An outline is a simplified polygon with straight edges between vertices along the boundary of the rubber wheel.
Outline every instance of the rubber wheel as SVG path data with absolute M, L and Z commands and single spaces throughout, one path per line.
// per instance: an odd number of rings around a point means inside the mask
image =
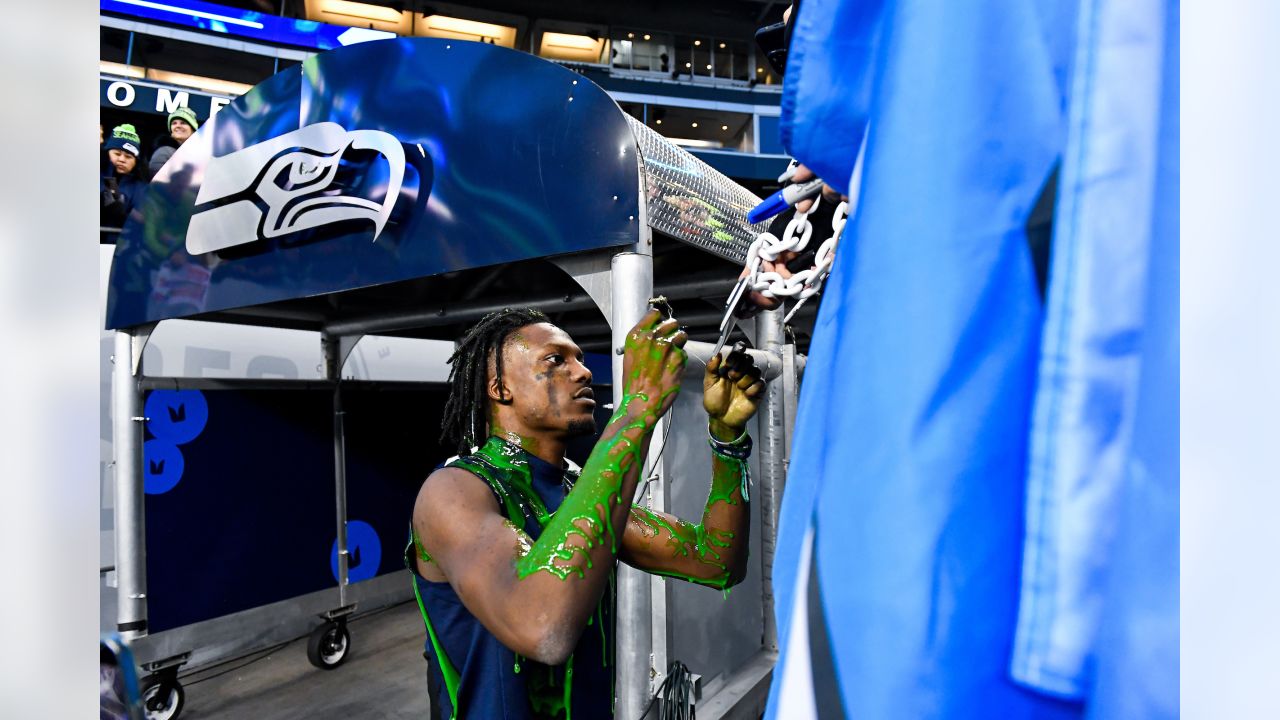
M 329 622 L 316 628 L 309 636 L 307 648 L 307 655 L 309 660 L 315 667 L 326 670 L 334 669 L 343 663 L 347 656 L 350 645 L 350 636 L 345 624 Z
M 156 681 L 146 686 L 142 693 L 143 706 L 147 720 L 174 720 L 181 714 L 185 701 L 185 693 L 183 687 L 175 681 Z

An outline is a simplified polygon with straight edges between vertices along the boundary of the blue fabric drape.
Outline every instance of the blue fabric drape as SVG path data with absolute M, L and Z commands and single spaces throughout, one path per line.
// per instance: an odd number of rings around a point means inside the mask
M 842 146 L 843 137 L 824 139 L 861 121 L 869 124 L 859 206 L 838 251 L 810 347 L 774 568 L 778 628 L 789 628 L 799 540 L 816 519 L 814 562 L 820 573 L 836 677 L 848 717 L 1046 718 L 1078 716 L 1079 708 L 1022 689 L 1007 672 L 1018 598 L 1026 450 L 1041 325 L 1041 305 L 1023 231 L 1028 214 L 1061 148 L 1064 126 L 1059 49 L 1045 20 L 1060 14 L 1051 3 L 904 0 L 871 13 L 860 3 L 803 5 L 786 82 L 850 82 L 845 123 L 802 109 L 802 87 L 789 124 L 793 138 L 808 137 L 816 153 Z M 841 45 L 818 45 L 824 37 L 877 37 L 867 72 L 867 106 L 861 109 L 862 76 L 814 71 L 813 64 L 840 57 Z M 814 155 L 798 157 L 829 179 Z M 769 714 L 779 713 L 775 687 Z
M 1168 207 L 1155 193 L 1162 109 L 1161 94 L 1168 86 L 1162 55 L 1167 42 L 1165 0 L 1081 0 L 1066 145 L 1063 157 L 1054 232 L 1052 265 L 1031 435 L 1025 550 L 1019 620 L 1011 667 L 1014 677 L 1031 687 L 1068 698 L 1086 698 L 1092 671 L 1092 656 L 1105 597 L 1104 588 L 1116 538 L 1116 526 L 1134 430 L 1150 256 L 1154 213 Z

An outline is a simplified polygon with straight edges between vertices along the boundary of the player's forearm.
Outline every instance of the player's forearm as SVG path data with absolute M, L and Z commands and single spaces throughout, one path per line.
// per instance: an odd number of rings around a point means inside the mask
M 729 458 L 713 453 L 711 486 L 702 519 L 702 526 L 707 537 L 715 541 L 726 574 L 725 581 L 728 586 L 735 585 L 744 578 L 749 553 L 750 505 L 743 492 L 746 481 L 747 466 L 746 461 Z
M 747 565 L 750 515 L 749 505 L 743 493 L 746 465 L 744 461 L 715 454 L 713 458 L 711 485 L 700 524 L 638 506 L 630 508 L 631 525 L 626 534 L 627 543 L 624 560 L 633 566 L 655 574 L 673 577 L 721 589 L 736 585 L 745 575 Z M 739 429 L 731 440 L 742 435 Z

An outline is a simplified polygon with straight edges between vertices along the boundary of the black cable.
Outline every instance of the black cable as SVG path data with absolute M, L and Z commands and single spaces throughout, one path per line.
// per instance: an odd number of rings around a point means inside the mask
M 195 685 L 242 669 L 270 656 L 277 651 L 310 635 L 312 631 L 306 633 L 261 650 L 189 671 L 178 678 L 183 681 L 184 688 Z M 412 601 L 404 601 L 379 608 L 357 616 L 353 615 L 349 618 L 348 623 L 368 618 L 396 608 Z M 225 670 L 192 680 L 189 678 L 244 659 L 251 658 L 240 664 Z
M 240 670 L 265 658 L 294 642 L 300 638 L 295 638 L 259 651 L 258 656 L 226 670 L 193 680 L 188 678 L 203 672 L 207 672 L 210 668 L 234 662 L 230 661 L 192 671 L 179 677 L 183 682 L 184 687 L 188 687 Z M 243 660 L 245 656 L 242 656 L 236 660 Z
M 666 677 L 659 686 L 642 714 L 641 718 L 647 717 L 655 702 L 659 701 L 657 720 L 696 720 L 696 709 L 694 705 L 692 672 L 679 660 L 673 660 L 668 665 Z

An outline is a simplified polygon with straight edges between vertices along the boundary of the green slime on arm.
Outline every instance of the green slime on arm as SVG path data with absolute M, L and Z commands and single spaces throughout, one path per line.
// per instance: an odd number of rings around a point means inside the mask
M 742 479 L 746 472 L 746 462 L 716 455 L 713 461 L 712 483 L 703 514 L 702 522 L 696 525 L 676 518 L 674 522 L 646 508 L 633 506 L 631 516 L 654 538 L 660 537 L 665 530 L 672 558 L 691 558 L 714 569 L 714 573 L 708 578 L 672 570 L 648 569 L 651 573 L 681 579 L 727 591 L 731 574 L 721 552 L 732 546 L 734 533 L 708 526 L 712 508 L 719 504 L 738 505 L 744 502 L 741 495 Z
M 617 554 L 618 541 L 612 520 L 612 510 L 619 502 L 626 473 L 641 460 L 644 448 L 641 439 L 657 419 L 651 414 L 622 426 L 593 451 L 578 481 L 527 553 L 517 561 L 517 575 L 522 579 L 540 571 L 547 572 L 562 580 L 575 576 L 582 579 L 591 567 L 590 551 L 607 539 L 612 553 Z M 646 395 L 640 393 L 633 395 L 625 395 L 610 424 L 627 417 L 627 408 L 634 400 L 649 401 Z

